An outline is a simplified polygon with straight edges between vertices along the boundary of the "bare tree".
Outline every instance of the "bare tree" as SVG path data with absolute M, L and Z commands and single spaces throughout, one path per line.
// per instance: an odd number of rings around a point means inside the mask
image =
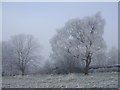
M 16 62 L 15 62 L 19 70 L 21 71 L 22 75 L 25 75 L 25 72 L 26 68 L 31 60 L 32 61 L 33 61 L 37 59 L 40 59 L 40 55 L 38 54 L 41 54 L 36 51 L 39 51 L 39 46 L 36 41 L 34 37 L 32 35 L 18 34 L 20 35 L 16 35 L 12 37 L 10 42 L 13 49 L 13 52 L 15 56 Z
M 90 64 L 94 55 L 99 51 L 105 49 L 106 45 L 103 39 L 102 34 L 103 36 L 105 22 L 103 18 L 100 15 L 100 13 L 98 13 L 91 17 L 86 17 L 82 19 L 73 19 L 67 22 L 63 28 L 59 29 L 57 35 L 55 35 L 51 41 L 52 48 L 53 52 L 53 56 L 54 55 L 60 56 L 62 52 L 63 53 L 65 54 L 66 53 L 73 56 L 75 58 L 72 60 L 79 60 L 79 59 L 84 61 L 85 63 L 85 75 L 88 75 L 88 72 Z

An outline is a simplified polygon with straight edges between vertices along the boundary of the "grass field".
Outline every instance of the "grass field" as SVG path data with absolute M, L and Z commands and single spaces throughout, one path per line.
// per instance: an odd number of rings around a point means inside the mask
M 86 76 L 83 74 L 75 74 L 71 73 L 73 74 L 63 75 L 27 75 L 23 77 L 21 76 L 4 76 L 2 79 L 2 87 L 5 88 L 118 88 L 118 73 L 116 72 L 105 72 L 103 73 L 91 73 L 87 76 Z

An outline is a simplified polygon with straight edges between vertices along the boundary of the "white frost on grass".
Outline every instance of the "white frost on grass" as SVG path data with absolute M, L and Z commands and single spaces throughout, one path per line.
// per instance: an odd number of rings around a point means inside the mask
M 103 73 L 91 73 L 87 76 L 86 76 L 83 74 L 75 74 L 71 73 L 73 74 L 63 75 L 33 75 L 35 76 L 31 75 L 28 75 L 23 77 L 21 76 L 13 76 L 15 77 L 9 76 L 10 77 L 6 76 L 3 77 L 2 86 L 6 88 L 92 88 L 96 87 L 101 88 L 117 88 L 118 86 L 118 73 L 105 72 Z

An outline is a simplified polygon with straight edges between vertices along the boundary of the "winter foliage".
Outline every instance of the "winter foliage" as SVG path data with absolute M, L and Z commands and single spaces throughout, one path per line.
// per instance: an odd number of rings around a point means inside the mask
M 105 22 L 103 18 L 101 17 L 100 13 L 98 13 L 93 16 L 89 17 L 85 17 L 82 19 L 76 18 L 78 19 L 73 19 L 69 21 L 65 24 L 65 26 L 58 30 L 57 29 L 57 34 L 52 38 L 51 43 L 53 52 L 52 55 L 51 55 L 54 60 L 58 59 L 62 60 L 66 59 L 65 60 L 69 59 L 68 60 L 72 59 L 73 60 L 72 64 L 73 64 L 73 62 L 77 61 L 81 60 L 80 61 L 85 63 L 85 74 L 88 74 L 88 70 L 91 62 L 92 62 L 92 60 L 98 52 L 104 51 L 106 47 L 105 41 L 104 41 L 102 36 L 104 32 L 104 28 Z M 70 66 L 74 66 L 75 65 L 70 65 Z
M 41 47 L 38 43 L 37 39 L 33 36 L 32 35 L 22 34 L 14 35 L 7 41 L 2 41 L 2 43 L 0 43 L 0 49 L 2 49 L 2 54 L 0 54 L 0 55 L 2 59 L 2 65 L 3 87 L 12 88 L 18 87 L 21 88 L 27 87 L 28 88 L 34 87 L 35 88 L 39 87 L 42 88 L 82 88 L 87 87 L 89 88 L 94 87 L 92 88 L 100 87 L 104 88 L 105 87 L 116 87 L 118 86 L 117 81 L 118 76 L 116 75 L 118 74 L 120 65 L 118 63 L 118 58 L 119 52 L 117 48 L 113 47 L 109 50 L 107 50 L 107 46 L 105 41 L 103 37 L 105 24 L 105 19 L 101 16 L 100 12 L 99 12 L 95 14 L 95 15 L 82 18 L 76 18 L 72 19 L 65 23 L 65 25 L 59 29 L 56 30 L 56 34 L 51 38 L 50 43 L 52 48 L 52 52 L 51 52 L 48 60 L 43 61 L 42 58 L 43 60 L 41 53 Z

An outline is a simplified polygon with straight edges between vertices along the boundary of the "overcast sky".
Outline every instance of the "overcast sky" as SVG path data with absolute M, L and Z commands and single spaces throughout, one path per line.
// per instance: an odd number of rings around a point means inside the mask
M 42 54 L 47 58 L 49 55 L 51 51 L 51 47 L 49 43 L 49 40 L 53 37 L 56 32 L 56 29 L 61 28 L 69 19 L 76 18 L 82 18 L 86 16 L 90 16 L 93 15 L 99 11 L 101 11 L 101 14 L 104 19 L 105 19 L 106 23 L 103 37 L 107 44 L 109 50 L 112 46 L 114 46 L 118 47 L 118 5 L 116 1 L 116 3 L 110 2 L 112 3 L 104 3 L 106 2 L 100 3 L 96 2 L 96 3 L 73 3 L 50 3 L 41 3 L 43 2 L 35 3 L 30 3 L 26 2 L 28 3 L 3 3 L 2 10 L 2 32 L 3 40 L 7 40 L 11 37 L 10 36 L 21 33 L 30 34 L 34 35 L 37 39 L 38 37 L 39 42 L 43 47 Z

